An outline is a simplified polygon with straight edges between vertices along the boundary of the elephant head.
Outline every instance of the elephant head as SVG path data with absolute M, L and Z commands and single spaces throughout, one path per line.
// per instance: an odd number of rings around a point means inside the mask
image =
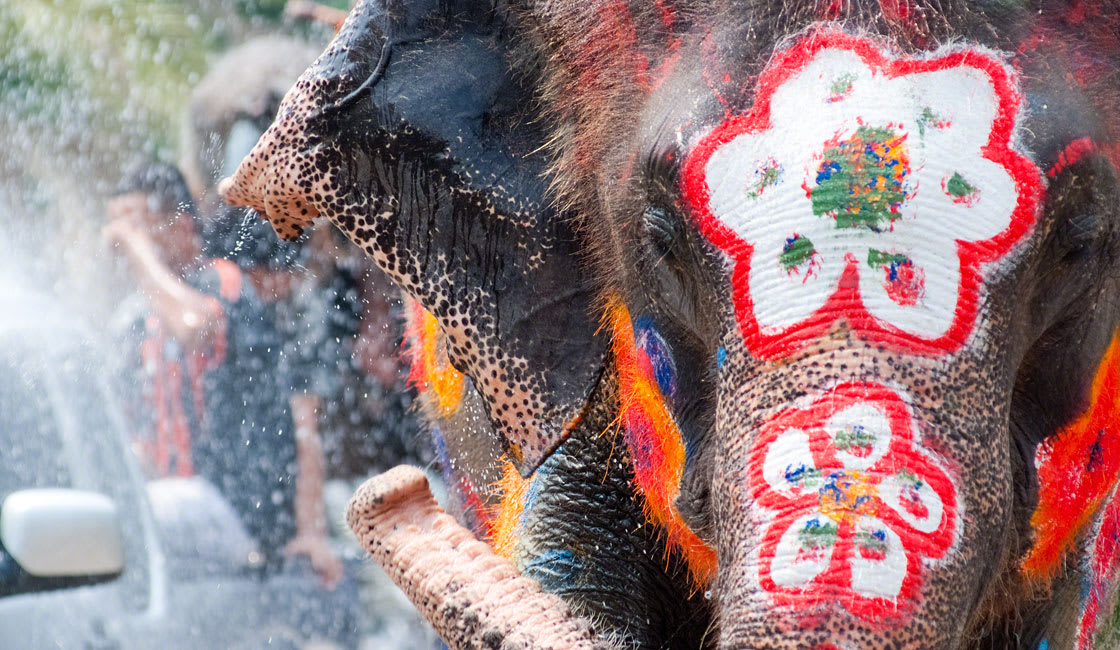
M 227 188 L 229 198 L 258 208 L 285 235 L 319 214 L 337 223 L 435 316 L 446 336 L 451 364 L 469 376 L 529 486 L 520 503 L 533 502 L 560 466 L 569 486 L 594 482 L 571 465 L 598 466 L 602 486 L 621 475 L 641 498 L 640 518 L 691 576 L 684 586 L 671 563 L 657 599 L 676 589 L 682 603 L 702 589 L 712 600 L 683 617 L 710 616 L 710 633 L 687 641 L 725 648 L 854 648 L 1089 647 L 1097 613 L 1114 598 L 1118 507 L 1109 505 L 1120 468 L 1120 179 L 1120 52 L 1117 3 L 855 2 L 635 2 L 613 1 L 410 9 L 403 18 L 367 2 L 358 6 L 336 40 L 289 94 L 274 125 Z M 627 463 L 621 470 L 588 430 L 621 427 Z M 1062 566 L 1074 557 L 1094 557 L 1085 573 Z
M 240 183 L 227 189 L 227 198 L 270 215 L 279 235 L 294 239 L 315 216 L 327 214 L 409 294 L 435 316 L 447 338 L 450 361 L 473 380 L 492 420 L 505 435 L 508 454 L 528 473 L 575 425 L 600 369 L 605 346 L 592 313 L 593 288 L 578 268 L 578 249 L 568 221 L 546 202 L 541 125 L 533 122 L 531 89 L 507 71 L 510 48 L 494 15 L 479 12 L 476 3 L 412 3 L 406 8 L 361 2 L 330 46 L 284 97 L 276 121 L 245 160 L 239 173 Z

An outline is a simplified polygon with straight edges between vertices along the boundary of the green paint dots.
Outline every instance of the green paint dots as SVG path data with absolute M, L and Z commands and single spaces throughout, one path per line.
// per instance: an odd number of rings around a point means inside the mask
M 861 425 L 854 425 L 849 429 L 838 431 L 833 438 L 833 443 L 836 449 L 847 452 L 852 451 L 863 453 L 869 452 L 872 448 L 877 437 Z
M 897 477 L 901 480 L 917 487 L 921 486 L 923 482 L 913 472 L 908 469 L 904 468 L 897 473 Z
M 802 489 L 816 489 L 821 483 L 822 474 L 820 470 L 814 467 L 809 467 L 803 464 L 795 467 L 791 466 L 785 470 L 785 480 L 789 483 Z
M 832 102 L 839 101 L 845 97 L 851 92 L 853 84 L 858 78 L 855 73 L 846 73 L 835 79 L 831 84 L 829 89 L 830 95 L 827 101 Z
M 934 128 L 941 129 L 946 128 L 950 125 L 949 121 L 944 119 L 943 117 L 936 113 L 930 107 L 925 107 L 917 119 L 917 124 L 920 137 L 925 138 L 927 128 Z
M 883 252 L 875 249 L 869 249 L 867 262 L 870 267 L 876 269 L 892 265 L 899 265 L 908 262 L 909 258 L 903 254 L 896 254 Z
M 834 544 L 838 531 L 837 525 L 830 521 L 823 522 L 819 519 L 814 518 L 807 521 L 804 527 L 798 534 L 798 539 L 802 549 L 808 551 L 812 551 L 829 548 Z
M 910 306 L 917 304 L 924 294 L 924 271 L 915 266 L 911 258 L 904 254 L 889 253 L 869 248 L 867 262 L 872 269 L 883 269 L 884 273 L 883 284 L 888 296 L 899 305 Z
M 771 159 L 760 165 L 755 172 L 754 181 L 748 188 L 748 197 L 756 200 L 760 198 L 766 189 L 775 185 L 781 180 L 783 169 L 775 160 Z
M 810 195 L 814 216 L 831 216 L 838 228 L 865 228 L 874 232 L 886 230 L 895 219 L 899 218 L 901 205 L 908 198 L 904 182 L 910 171 L 905 144 L 906 136 L 898 134 L 891 129 L 860 126 L 852 137 L 842 140 L 836 139 L 827 144 Z
M 786 239 L 779 261 L 783 269 L 788 273 L 797 272 L 801 266 L 811 261 L 817 252 L 813 244 L 809 238 L 795 234 L 791 237 Z
M 976 192 L 976 188 L 970 184 L 956 171 L 946 183 L 946 190 L 949 195 L 958 198 L 966 197 Z
M 860 556 L 866 559 L 882 561 L 886 557 L 887 547 L 886 535 L 882 530 L 872 531 L 860 531 L 855 534 L 855 544 L 859 550 Z

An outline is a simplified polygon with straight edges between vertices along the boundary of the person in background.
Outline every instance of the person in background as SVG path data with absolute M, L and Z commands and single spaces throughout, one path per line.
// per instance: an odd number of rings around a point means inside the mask
M 323 476 L 321 444 L 294 427 L 289 407 L 290 383 L 278 370 L 281 345 L 272 314 L 258 298 L 257 291 L 236 263 L 203 254 L 195 207 L 183 176 L 175 166 L 145 161 L 128 170 L 107 206 L 106 240 L 118 250 L 147 299 L 148 313 L 138 328 L 143 394 L 149 407 L 140 447 L 153 477 L 202 475 L 217 487 L 237 511 L 272 567 L 283 563 L 285 555 L 306 555 L 325 585 L 334 586 L 342 576 L 342 565 L 328 544 L 321 497 Z
M 247 210 L 232 208 L 222 202 L 213 188 L 220 177 L 231 175 L 274 118 L 283 95 L 303 69 L 314 60 L 321 48 L 297 39 L 275 36 L 257 38 L 233 48 L 216 63 L 192 90 L 184 120 L 180 159 L 202 216 L 204 254 L 233 260 L 252 282 L 265 306 L 276 314 L 275 323 L 282 340 L 282 363 L 292 382 L 290 405 L 300 439 L 321 443 L 327 478 L 355 481 L 403 462 L 423 462 L 422 442 L 404 381 L 406 376 L 398 352 L 401 335 L 398 294 L 384 274 L 330 224 L 320 220 L 297 245 L 278 239 L 267 222 Z M 317 5 L 288 3 L 288 16 L 345 18 L 347 12 Z
M 285 6 L 284 13 L 286 17 L 302 20 L 307 20 L 328 25 L 337 33 L 341 28 L 349 12 L 345 10 L 308 0 L 288 0 Z

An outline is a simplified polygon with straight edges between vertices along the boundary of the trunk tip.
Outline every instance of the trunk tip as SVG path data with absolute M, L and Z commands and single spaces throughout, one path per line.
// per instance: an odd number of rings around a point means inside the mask
M 347 509 L 347 520 L 352 529 L 362 521 L 376 516 L 380 512 L 393 508 L 410 497 L 417 497 L 428 500 L 435 504 L 435 500 L 431 493 L 426 476 L 419 468 L 406 465 L 400 465 L 367 480 L 358 488 L 351 499 Z

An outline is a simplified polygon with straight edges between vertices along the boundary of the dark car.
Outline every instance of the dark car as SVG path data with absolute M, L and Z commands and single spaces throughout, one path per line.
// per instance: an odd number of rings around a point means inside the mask
M 199 478 L 163 480 L 145 484 L 101 369 L 105 367 L 94 335 L 51 299 L 0 283 L 0 645 L 6 650 L 53 648 L 350 648 L 358 646 L 359 602 L 352 582 L 346 581 L 333 591 L 323 590 L 309 568 L 292 561 L 281 571 L 264 572 L 257 548 L 231 507 L 212 485 Z

